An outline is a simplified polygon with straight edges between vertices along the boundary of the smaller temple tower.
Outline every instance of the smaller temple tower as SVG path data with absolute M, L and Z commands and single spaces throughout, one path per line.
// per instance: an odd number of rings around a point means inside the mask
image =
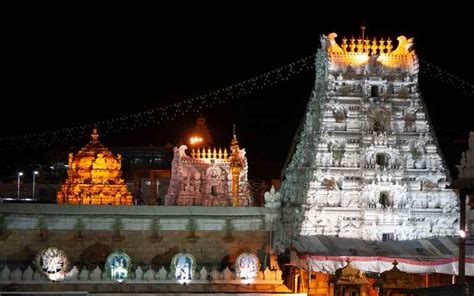
M 234 131 L 230 154 L 226 148 L 192 148 L 189 156 L 186 152 L 188 148 L 185 144 L 174 148 L 174 157 L 172 163 L 171 179 L 165 201 L 165 205 L 173 205 L 188 206 L 192 205 L 201 206 L 249 206 L 251 203 L 250 198 L 250 189 L 247 178 L 248 166 L 247 160 L 245 154 L 245 149 L 240 149 L 237 138 Z
M 75 155 L 72 153 L 69 154 L 68 168 L 68 178 L 57 193 L 57 204 L 86 205 L 132 205 L 132 196 L 124 182 L 121 178 L 121 156 L 119 153 L 116 158 L 110 151 L 99 142 L 98 137 L 97 129 L 93 129 L 91 136 L 91 141 Z

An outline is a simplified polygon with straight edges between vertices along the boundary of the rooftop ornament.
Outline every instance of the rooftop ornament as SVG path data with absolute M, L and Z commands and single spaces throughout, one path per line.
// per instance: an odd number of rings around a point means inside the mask
M 336 41 L 337 33 L 330 33 L 328 36 L 329 45 L 327 49 L 333 63 L 344 65 L 359 66 L 366 64 L 372 56 L 376 58 L 376 61 L 389 68 L 400 68 L 406 70 L 411 70 L 416 59 L 416 55 L 412 49 L 413 43 L 413 38 L 408 38 L 404 36 L 397 37 L 398 45 L 393 51 L 394 47 L 390 38 L 386 40 L 382 38 L 378 40 L 375 38 L 371 41 L 370 39 L 352 38 L 351 39 L 343 38 L 340 46 Z

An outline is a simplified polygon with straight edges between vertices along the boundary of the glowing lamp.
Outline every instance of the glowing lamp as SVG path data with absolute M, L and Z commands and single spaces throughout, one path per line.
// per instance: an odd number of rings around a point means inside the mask
M 198 144 L 203 142 L 203 139 L 200 137 L 194 136 L 190 138 L 190 144 L 193 145 Z

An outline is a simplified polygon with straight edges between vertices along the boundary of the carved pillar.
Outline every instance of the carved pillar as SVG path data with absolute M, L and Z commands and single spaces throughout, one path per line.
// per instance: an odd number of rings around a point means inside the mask
M 239 205 L 239 186 L 240 172 L 240 168 L 238 167 L 233 167 L 231 168 L 232 172 L 232 206 L 234 207 L 238 207 Z
M 238 142 L 235 133 L 231 142 L 231 150 L 230 163 L 232 178 L 232 187 L 231 185 L 232 193 L 232 207 L 239 207 L 239 188 L 240 172 L 243 166 L 242 162 L 239 156 L 239 147 Z

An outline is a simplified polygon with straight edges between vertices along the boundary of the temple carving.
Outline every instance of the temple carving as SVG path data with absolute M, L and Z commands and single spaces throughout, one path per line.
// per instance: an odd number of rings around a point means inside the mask
M 94 128 L 91 141 L 75 155 L 70 152 L 68 163 L 68 178 L 57 193 L 57 204 L 86 205 L 132 205 L 132 196 L 124 182 L 121 178 L 121 155 L 114 156 L 111 152 L 99 142 L 97 130 Z
M 321 37 L 321 47 L 316 58 L 316 79 L 303 122 L 298 132 L 287 164 L 284 169 L 281 192 L 283 206 L 280 239 L 283 245 L 287 237 L 320 235 L 362 239 L 372 241 L 395 240 L 412 240 L 455 235 L 458 227 L 458 199 L 453 190 L 446 188 L 450 181 L 449 174 L 438 147 L 418 85 L 418 58 L 412 49 L 413 39 L 400 36 L 396 47 L 388 40 L 343 39 L 341 46 L 336 43 L 336 33 Z M 462 171 L 470 164 L 466 153 L 460 167 Z
M 174 157 L 172 163 L 172 174 L 165 202 L 166 205 L 172 205 L 187 206 L 191 205 L 202 206 L 248 206 L 251 204 L 249 186 L 247 177 L 248 165 L 245 153 L 245 149 L 240 149 L 236 136 L 234 135 L 231 145 L 231 150 L 229 153 L 226 148 L 202 148 L 192 149 L 190 154 L 186 153 L 188 147 L 184 145 L 174 148 Z

